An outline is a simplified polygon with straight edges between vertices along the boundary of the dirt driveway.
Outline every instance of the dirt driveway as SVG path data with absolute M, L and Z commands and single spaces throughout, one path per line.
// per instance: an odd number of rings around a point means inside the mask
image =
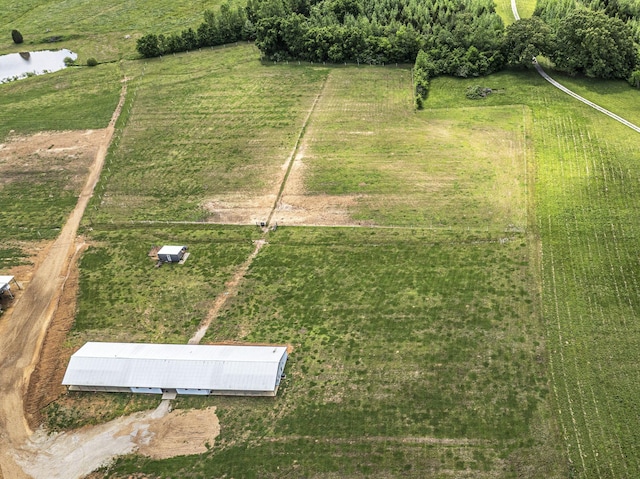
M 26 288 L 17 295 L 13 305 L 0 322 L 0 479 L 73 479 L 83 477 L 114 457 L 135 451 L 156 458 L 205 452 L 213 444 L 219 432 L 219 424 L 214 408 L 191 411 L 170 411 L 169 401 L 162 401 L 156 410 L 132 414 L 98 426 L 90 426 L 60 434 L 48 435 L 42 430 L 32 431 L 25 416 L 25 397 L 43 393 L 37 389 L 48 382 L 36 376 L 50 376 L 52 371 L 35 368 L 42 365 L 41 350 L 54 315 L 66 309 L 60 302 L 70 293 L 64 286 L 69 282 L 72 290 L 77 280 L 76 258 L 85 245 L 76 234 L 85 209 L 97 183 L 126 93 L 126 81 L 123 85 L 119 104 L 108 127 L 104 130 L 82 132 L 40 133 L 28 138 L 15 138 L 11 144 L 0 145 L 5 154 L 16 153 L 17 158 L 34 157 L 52 150 L 51 143 L 55 143 L 60 151 L 70 151 L 71 156 L 89 150 L 95 156 L 76 206 L 56 241 L 42 251 L 35 263 L 35 270 Z M 34 370 L 41 373 L 33 376 Z
M 23 414 L 24 409 L 23 396 L 26 391 L 30 377 L 36 365 L 43 340 L 55 308 L 77 246 L 76 241 L 77 230 L 85 209 L 99 177 L 114 130 L 115 122 L 120 112 L 126 92 L 126 83 L 124 83 L 120 101 L 109 125 L 102 133 L 96 156 L 77 203 L 55 243 L 51 247 L 47 255 L 35 272 L 29 284 L 11 311 L 0 323 L 0 336 L 2 343 L 0 351 L 0 475 L 7 479 L 16 479 L 28 477 L 16 463 L 12 451 L 18 445 L 24 444 L 32 433 Z

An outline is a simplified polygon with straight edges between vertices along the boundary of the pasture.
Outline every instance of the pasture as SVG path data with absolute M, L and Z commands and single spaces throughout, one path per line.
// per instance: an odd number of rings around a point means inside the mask
M 286 343 L 293 347 L 284 386 L 275 400 L 231 398 L 180 398 L 175 405 L 181 408 L 217 404 L 223 432 L 215 446 L 203 456 L 154 461 L 137 457 L 122 458 L 109 472 L 118 475 L 141 471 L 166 477 L 210 474 L 260 478 L 280 474 L 394 475 L 456 477 L 514 477 L 533 470 L 536 477 L 559 477 L 564 466 L 547 380 L 544 330 L 539 315 L 536 264 L 537 239 L 528 232 L 530 111 L 506 100 L 510 87 L 493 103 L 473 103 L 464 97 L 466 82 L 434 94 L 434 108 L 418 114 L 413 111 L 408 70 L 395 67 L 326 67 L 295 65 L 260 65 L 252 45 L 124 65 L 130 79 L 130 96 L 97 193 L 85 221 L 85 233 L 94 245 L 82 258 L 78 318 L 67 343 L 70 348 L 90 339 L 186 342 L 236 266 L 248 256 L 259 231 L 255 226 L 233 227 L 200 222 L 212 218 L 192 216 L 214 191 L 220 200 L 239 193 L 250 198 L 276 191 L 284 163 L 302 132 L 294 163 L 305 163 L 294 190 L 285 185 L 282 199 L 305 197 L 306 202 L 352 196 L 359 198 L 343 212 L 352 226 L 337 228 L 280 226 L 254 260 L 243 282 L 207 332 L 204 342 L 235 341 Z M 193 255 L 184 266 L 155 269 L 144 255 L 148 245 L 165 242 L 193 244 Z M 77 424 L 106 420 L 105 409 L 122 407 L 101 398 L 101 417 L 94 417 L 82 395 L 71 394 L 60 400 L 52 418 L 68 410 Z M 167 171 L 198 169 L 178 178 L 204 185 L 201 190 L 177 186 L 176 175 L 163 173 Z M 216 60 L 211 75 L 187 73 L 189 68 Z M 270 93 L 245 102 L 257 86 Z M 176 105 L 192 105 L 182 114 L 168 114 Z M 290 110 L 277 107 L 282 96 L 290 103 Z M 353 227 L 364 221 L 385 228 Z M 448 90 L 455 99 L 437 99 Z M 147 181 L 133 181 L 139 171 Z M 224 107 L 224 97 L 237 108 Z M 284 214 L 280 204 L 273 216 Z M 399 138 L 396 146 L 384 139 Z M 194 218 L 198 224 L 179 223 Z
M 87 58 L 96 58 L 100 63 L 117 61 L 124 58 L 138 57 L 135 47 L 137 38 L 153 30 L 157 33 L 171 33 L 184 28 L 195 27 L 202 22 L 202 16 L 205 9 L 215 10 L 221 2 L 196 0 L 158 3 L 150 0 L 131 2 L 121 0 L 105 3 L 90 3 L 80 0 L 65 1 L 49 0 L 44 1 L 32 0 L 17 3 L 10 0 L 0 0 L 0 11 L 4 12 L 0 20 L 0 27 L 7 36 L 0 40 L 0 53 L 24 51 L 25 47 L 37 49 L 47 49 L 68 48 L 79 54 L 77 63 L 85 65 Z M 24 44 L 20 46 L 13 45 L 9 33 L 13 29 L 17 29 L 23 34 Z
M 288 156 L 296 155 L 282 199 L 298 216 L 280 206 L 273 213 L 305 227 L 282 226 L 267 239 L 239 289 L 208 331 L 205 342 L 232 340 L 287 343 L 293 347 L 284 385 L 276 399 L 179 398 L 176 408 L 217 406 L 223 432 L 208 453 L 159 461 L 128 455 L 103 473 L 118 478 L 139 472 L 160 477 L 390 476 L 415 477 L 634 477 L 640 470 L 640 436 L 633 422 L 639 386 L 637 221 L 638 141 L 634 133 L 556 91 L 532 72 L 512 70 L 481 79 L 435 78 L 423 113 L 412 110 L 410 71 L 406 68 L 263 64 L 250 44 L 146 61 L 132 61 L 135 37 L 151 29 L 168 32 L 201 22 L 201 1 L 152 9 L 158 16 L 126 11 L 129 3 L 90 7 L 75 1 L 68 12 L 53 4 L 0 2 L 6 29 L 16 26 L 39 48 L 48 34 L 64 36 L 65 46 L 108 63 L 93 69 L 77 68 L 1 86 L 0 140 L 44 130 L 85 130 L 105 127 L 115 106 L 123 75 L 129 78 L 129 93 L 101 181 L 85 217 L 83 232 L 92 247 L 83 255 L 76 321 L 65 346 L 65 355 L 87 339 L 186 342 L 260 235 L 256 227 L 223 224 L 248 224 L 270 212 L 283 179 Z M 53 237 L 74 204 L 77 187 L 61 162 L 37 177 L 27 167 L 0 186 L 2 265 L 18 265 L 25 253 L 18 241 Z M 82 395 L 72 393 L 47 408 L 55 428 L 99 422 L 153 404 L 148 398 L 114 395 L 99 398 L 100 411 Z M 621 83 L 561 78 L 575 91 L 638 124 L 637 93 Z M 151 245 L 169 242 L 188 243 L 194 254 L 183 267 L 154 269 L 146 254 Z M 465 89 L 477 83 L 496 91 L 483 101 L 466 100 Z M 328 219 L 306 214 L 315 201 L 335 208 Z M 69 11 L 76 12 L 77 24 L 65 23 Z M 6 40 L 0 51 L 16 51 Z

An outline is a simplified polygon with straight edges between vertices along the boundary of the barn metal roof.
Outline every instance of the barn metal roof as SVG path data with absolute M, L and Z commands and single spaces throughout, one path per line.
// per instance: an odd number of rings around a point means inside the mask
M 8 286 L 10 282 L 14 279 L 14 276 L 0 276 L 0 290 L 1 292 L 4 288 Z
M 204 389 L 238 391 L 274 391 L 279 382 L 278 369 L 280 362 L 286 355 L 286 347 L 276 346 L 196 345 L 116 343 L 88 342 L 72 355 L 62 385 L 87 386 L 163 388 L 168 389 Z
M 177 246 L 165 245 L 159 250 L 157 254 L 177 255 L 178 254 L 186 247 L 184 246 Z

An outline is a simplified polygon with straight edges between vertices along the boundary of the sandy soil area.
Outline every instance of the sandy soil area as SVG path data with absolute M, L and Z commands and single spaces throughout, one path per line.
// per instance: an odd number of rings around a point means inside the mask
M 161 459 L 188 454 L 202 453 L 212 446 L 219 433 L 219 425 L 214 408 L 188 411 L 170 411 L 170 401 L 164 399 L 156 410 L 137 413 L 96 426 L 89 426 L 76 430 L 54 435 L 48 435 L 42 430 L 38 430 L 26 444 L 12 452 L 14 459 L 28 475 L 35 479 L 67 479 L 84 477 L 100 466 L 108 463 L 119 455 L 135 452 L 157 459 Z

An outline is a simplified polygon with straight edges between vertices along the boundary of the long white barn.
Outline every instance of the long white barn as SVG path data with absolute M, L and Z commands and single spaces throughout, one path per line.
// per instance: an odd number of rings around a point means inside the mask
M 223 345 L 191 345 L 88 342 L 72 355 L 62 383 L 74 391 L 94 391 L 151 393 L 160 394 L 174 391 L 180 394 L 211 395 L 241 395 L 272 396 L 276 395 L 288 356 L 286 347 L 279 346 Z

